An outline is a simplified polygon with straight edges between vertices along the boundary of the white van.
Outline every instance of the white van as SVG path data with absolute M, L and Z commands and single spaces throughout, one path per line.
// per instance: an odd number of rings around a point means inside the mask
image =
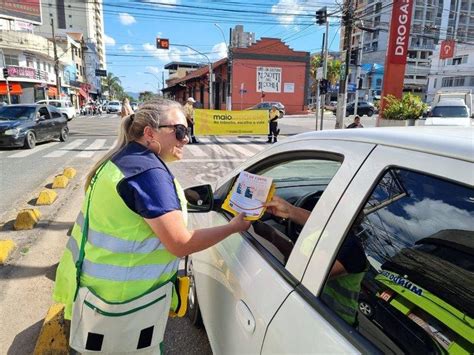
M 56 107 L 58 111 L 59 111 L 65 115 L 68 121 L 72 120 L 76 115 L 76 111 L 74 107 L 70 101 L 64 100 L 42 100 L 37 102 L 37 104 L 45 104 L 50 105 Z
M 472 104 L 472 95 L 470 90 L 463 92 L 438 92 L 434 99 L 432 108 L 425 122 L 425 125 L 456 126 L 471 126 Z

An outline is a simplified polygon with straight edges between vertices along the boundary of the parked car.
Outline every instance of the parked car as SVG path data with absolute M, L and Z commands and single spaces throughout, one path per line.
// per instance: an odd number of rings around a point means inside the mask
M 65 115 L 68 121 L 72 120 L 76 115 L 76 110 L 75 108 L 70 101 L 66 100 L 42 100 L 37 102 L 37 104 L 41 104 L 50 105 L 56 107 L 58 111 L 59 111 Z
M 66 116 L 55 107 L 41 104 L 17 104 L 0 107 L 0 146 L 5 147 L 24 147 L 30 149 L 34 148 L 37 142 L 47 141 L 59 138 L 63 142 L 67 140 L 69 132 Z
M 337 105 L 337 101 L 330 101 L 330 103 L 326 105 L 325 104 L 325 109 L 331 111 L 335 113 L 336 111 Z
M 311 211 L 304 226 L 267 213 L 246 232 L 236 233 L 210 248 L 188 256 L 185 267 L 191 280 L 188 316 L 196 326 L 203 320 L 213 353 L 441 353 L 473 353 L 474 283 L 472 259 L 474 178 L 472 174 L 474 161 L 472 144 L 473 128 L 457 127 L 412 127 L 396 128 L 310 132 L 291 137 L 264 150 L 214 184 L 191 187 L 185 190 L 189 206 L 191 228 L 203 228 L 225 224 L 233 217 L 221 207 L 241 171 L 272 177 L 277 195 L 295 206 Z M 359 301 L 363 293 L 371 307 L 362 312 Z
M 280 113 L 280 118 L 284 116 L 285 114 L 285 106 L 280 102 L 263 102 L 259 103 L 246 109 L 247 110 L 268 110 L 268 111 L 273 107 L 271 106 L 276 106 L 278 110 Z
M 377 110 L 375 106 L 371 103 L 366 101 L 359 101 L 358 104 L 357 111 L 357 115 L 366 115 L 370 117 L 374 115 L 373 114 L 377 112 Z M 354 106 L 355 106 L 354 102 L 347 104 L 346 109 L 346 117 L 354 114 Z M 335 110 L 334 113 L 335 115 Z
M 136 102 L 131 102 L 130 105 L 133 111 L 136 111 L 138 108 L 138 103 Z
M 122 106 L 120 102 L 118 101 L 109 101 L 107 104 L 106 112 L 109 113 L 119 113 L 121 110 L 121 106 Z

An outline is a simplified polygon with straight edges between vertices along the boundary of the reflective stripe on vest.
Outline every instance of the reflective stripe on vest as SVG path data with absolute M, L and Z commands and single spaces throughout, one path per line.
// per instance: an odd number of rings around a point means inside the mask
M 340 276 L 328 281 L 325 286 L 321 295 L 321 299 L 335 312 L 348 323 L 355 326 L 358 307 L 358 301 L 360 290 L 360 285 L 365 273 L 364 271 L 360 273 L 351 274 Z
M 99 232 L 89 228 L 88 237 L 88 241 L 91 245 L 105 249 L 111 252 L 120 253 L 128 253 L 147 254 L 157 250 L 164 250 L 165 246 L 161 242 L 156 236 L 152 236 L 142 241 L 131 241 L 115 237 L 111 235 Z M 82 211 L 78 215 L 76 222 L 77 226 L 82 230 L 84 222 L 84 217 Z

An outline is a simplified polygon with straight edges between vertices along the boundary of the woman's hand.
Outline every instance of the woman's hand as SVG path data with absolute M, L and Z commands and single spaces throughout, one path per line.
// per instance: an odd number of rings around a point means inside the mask
M 285 200 L 275 195 L 276 196 L 273 196 L 272 200 L 263 205 L 267 208 L 267 212 L 282 218 L 291 219 L 291 214 L 293 206 Z
M 250 228 L 251 223 L 250 221 L 244 220 L 245 215 L 244 213 L 240 213 L 240 214 L 234 217 L 229 223 L 230 227 L 231 226 L 235 233 L 248 230 L 249 226 Z

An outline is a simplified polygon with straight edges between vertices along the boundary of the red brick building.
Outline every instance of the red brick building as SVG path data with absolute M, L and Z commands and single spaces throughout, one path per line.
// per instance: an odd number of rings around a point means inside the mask
M 279 39 L 269 38 L 263 38 L 248 48 L 233 48 L 231 59 L 231 101 L 233 110 L 245 109 L 262 101 L 278 101 L 285 105 L 287 113 L 292 114 L 304 112 L 309 93 L 310 65 L 310 52 L 295 51 L 290 48 Z M 207 109 L 209 102 L 209 74 L 208 66 L 196 70 L 181 78 L 170 81 L 168 87 L 163 90 L 166 96 L 174 98 L 182 103 L 189 97 L 193 97 Z M 226 105 L 229 79 L 227 74 L 228 66 L 227 57 L 212 64 L 214 82 L 213 89 L 214 109 L 225 109 Z

